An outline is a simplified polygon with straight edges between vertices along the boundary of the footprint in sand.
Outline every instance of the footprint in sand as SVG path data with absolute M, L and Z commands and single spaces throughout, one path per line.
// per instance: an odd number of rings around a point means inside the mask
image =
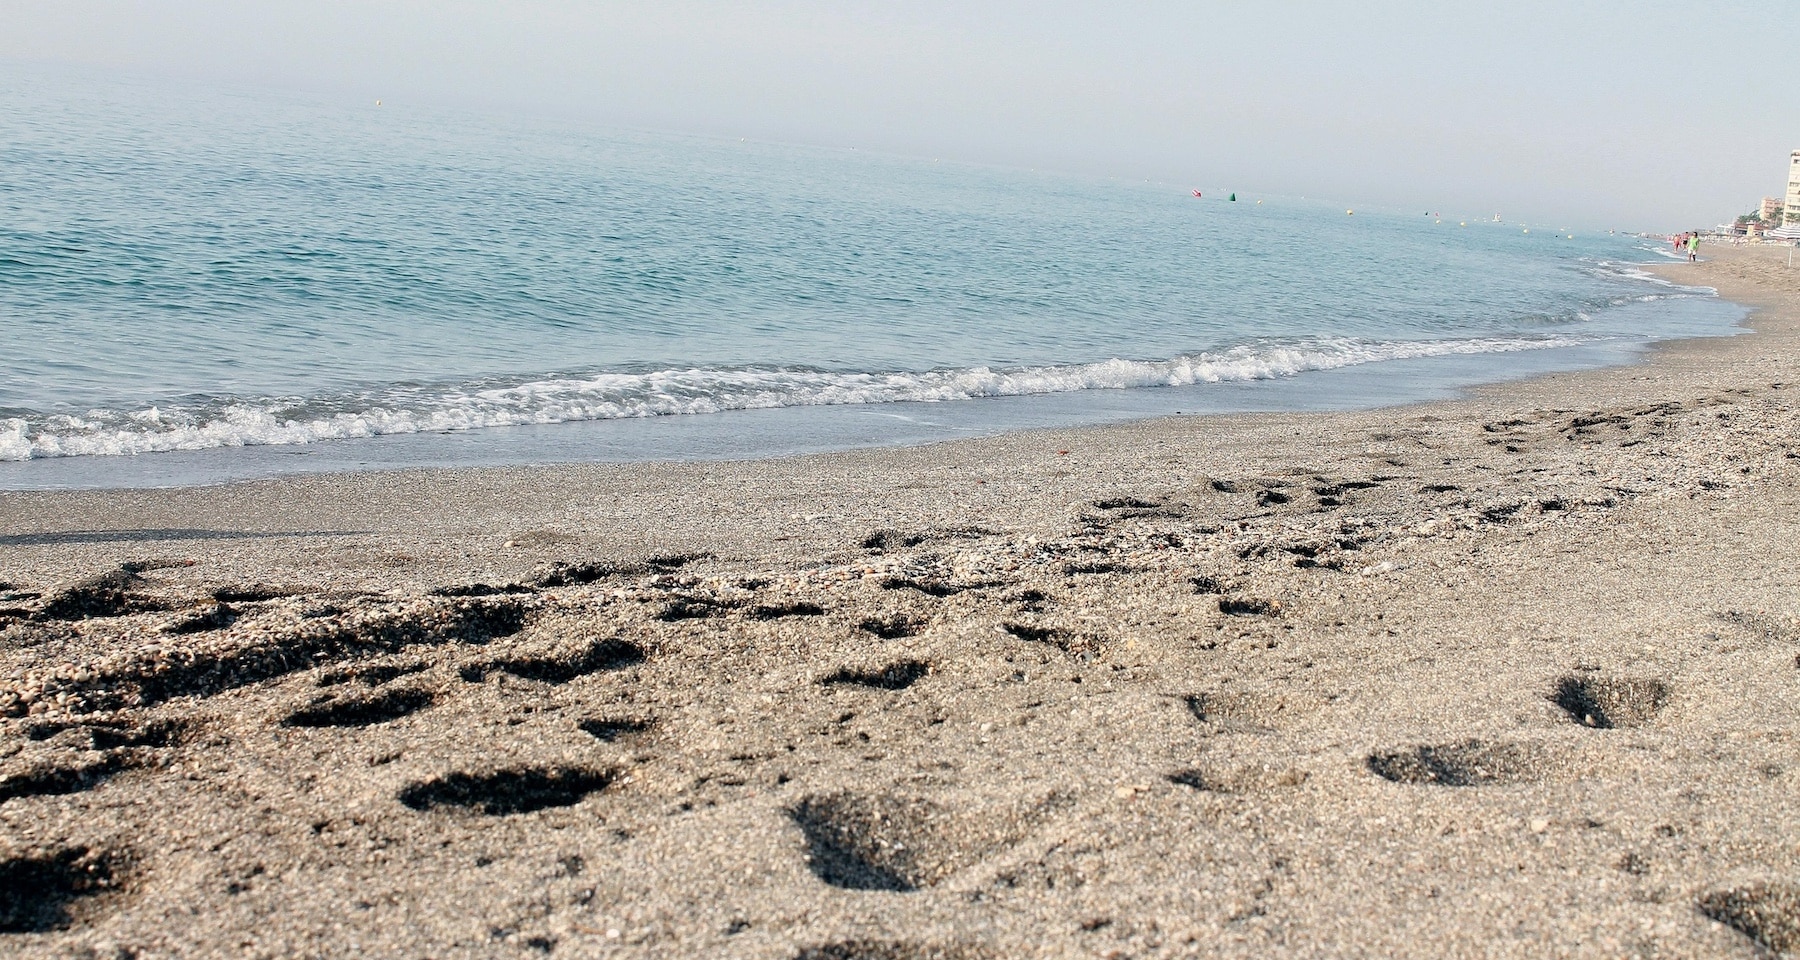
M 113 894 L 122 891 L 130 874 L 128 857 L 78 846 L 0 860 L 0 935 L 40 933 L 67 929 L 93 920 Z
M 852 685 L 885 690 L 900 690 L 905 689 L 931 673 L 931 664 L 916 660 L 902 660 L 874 670 L 854 670 L 850 668 L 842 668 L 818 681 L 822 685 Z
M 525 679 L 551 684 L 564 684 L 580 677 L 596 673 L 624 669 L 644 662 L 647 654 L 640 645 L 618 638 L 610 638 L 591 643 L 581 648 L 542 655 L 500 659 L 492 662 L 488 667 Z
M 644 717 L 596 717 L 580 720 L 577 725 L 582 731 L 604 742 L 616 742 L 626 740 L 647 732 L 655 725 L 655 719 Z
M 406 787 L 397 796 L 401 803 L 417 812 L 443 809 L 471 811 L 487 816 L 506 816 L 577 804 L 592 794 L 606 790 L 618 778 L 618 770 L 575 766 L 509 768 L 480 773 L 459 771 Z
M 1626 728 L 1642 726 L 1650 722 L 1670 701 L 1670 687 L 1660 679 L 1570 675 L 1560 679 L 1548 698 L 1577 722 L 1598 729 Z
M 808 868 L 824 883 L 845 889 L 907 892 L 929 887 L 1019 841 L 1038 820 L 1063 804 L 1061 798 L 1052 797 L 1028 810 L 978 813 L 948 808 L 928 799 L 890 794 L 845 792 L 807 797 L 789 811 L 789 816 L 805 836 Z
M 1705 915 L 1736 930 L 1767 948 L 1778 953 L 1800 951 L 1800 883 L 1756 883 L 1748 886 L 1711 892 L 1700 898 L 1698 906 Z
M 858 624 L 859 628 L 883 640 L 901 639 L 918 635 L 928 626 L 928 621 L 923 617 L 902 613 L 892 615 L 866 618 Z
M 282 720 L 282 726 L 299 727 L 363 727 L 396 720 L 432 706 L 438 697 L 431 690 L 415 687 L 400 687 L 360 696 L 354 695 L 328 698 L 295 710 Z
M 1085 661 L 1101 656 L 1105 651 L 1105 642 L 1101 637 L 1088 633 L 1051 625 L 1022 622 L 1008 622 L 1001 625 L 1005 632 L 1019 639 L 1032 643 L 1050 646 L 1078 660 Z
M 1542 779 L 1550 765 L 1548 755 L 1534 745 L 1472 739 L 1453 744 L 1423 745 L 1400 750 L 1374 753 L 1367 757 L 1366 764 L 1371 771 L 1385 779 L 1400 784 L 1462 787 L 1529 782 Z

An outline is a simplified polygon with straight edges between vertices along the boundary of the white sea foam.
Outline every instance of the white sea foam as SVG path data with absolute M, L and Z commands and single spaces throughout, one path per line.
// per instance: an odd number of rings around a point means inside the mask
M 1614 301 L 1614 305 L 1624 302 L 1650 302 L 1682 296 L 1717 296 L 1716 288 L 1678 283 L 1644 269 L 1650 264 L 1641 264 L 1600 260 L 1594 263 L 1593 272 L 1597 275 L 1642 282 L 1664 288 L 1674 292 L 1665 294 L 1646 294 Z M 1639 247 L 1648 252 L 1685 261 L 1685 255 L 1679 257 L 1656 248 Z
M 1587 341 L 1571 337 L 1379 342 L 1344 338 L 1245 347 L 1155 361 L 1111 359 L 1097 363 L 1005 369 L 982 367 L 914 373 L 854 373 L 784 369 L 695 369 L 562 377 L 501 386 L 447 388 L 435 393 L 413 390 L 348 399 L 276 398 L 226 400 L 186 409 L 171 404 L 136 410 L 91 410 L 80 416 L 60 415 L 0 420 L 0 460 L 127 454 L 257 445 L 301 444 L 324 440 L 592 420 L 704 414 L 726 411 L 815 405 L 953 401 L 1103 389 L 1147 388 L 1272 378 L 1389 360 L 1509 352 L 1571 346 Z

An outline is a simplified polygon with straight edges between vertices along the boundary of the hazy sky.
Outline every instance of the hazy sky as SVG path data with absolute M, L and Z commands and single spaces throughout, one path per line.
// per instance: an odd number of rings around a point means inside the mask
M 603 125 L 879 149 L 904 154 L 1333 199 L 1355 204 L 1560 221 L 1585 228 L 1672 229 L 1715 224 L 1784 189 L 1788 151 L 1800 146 L 1800 99 L 1791 92 L 1800 48 L 1800 10 L 1789 0 L 1386 2 L 1014 2 L 1010 0 L 782 0 L 615 2 L 533 0 L 0 0 L 0 58 L 95 65 L 223 83 L 306 89 L 326 95 L 582 118 Z

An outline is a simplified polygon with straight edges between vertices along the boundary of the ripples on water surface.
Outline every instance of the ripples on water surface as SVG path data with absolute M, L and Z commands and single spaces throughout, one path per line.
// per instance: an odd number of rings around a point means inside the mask
M 5 67 L 0 124 L 0 459 L 19 460 L 328 441 L 376 435 L 674 415 L 667 423 L 734 410 L 1043 396 L 1291 378 L 1296 389 L 1343 390 L 1353 382 L 1317 371 L 1443 357 L 1473 381 L 1523 352 L 1608 347 L 1614 360 L 1650 339 L 1723 332 L 1742 314 L 1696 292 L 1650 283 L 1627 265 L 1652 256 L 1624 238 L 1399 214 L 1251 194 L 1116 182 L 759 143 L 599 132 L 570 125 L 234 93 Z M 805 431 L 791 415 L 774 429 Z

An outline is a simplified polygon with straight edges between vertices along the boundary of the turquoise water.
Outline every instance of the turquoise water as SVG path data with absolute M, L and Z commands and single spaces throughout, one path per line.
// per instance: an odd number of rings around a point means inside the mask
M 1543 370 L 1625 361 L 1652 340 L 1728 332 L 1743 312 L 1702 292 L 1654 282 L 1632 265 L 1657 258 L 1651 244 L 1549 224 L 1493 224 L 1460 214 L 1363 210 L 1221 187 L 1082 179 L 839 150 L 593 130 L 568 124 L 325 101 L 0 66 L 0 76 L 0 404 L 0 486 L 63 485 L 254 475 L 315 467 L 270 461 L 268 448 L 310 454 L 319 469 L 390 461 L 443 463 L 736 455 L 919 440 L 1013 426 L 1088 422 L 1179 410 L 1350 406 Z

